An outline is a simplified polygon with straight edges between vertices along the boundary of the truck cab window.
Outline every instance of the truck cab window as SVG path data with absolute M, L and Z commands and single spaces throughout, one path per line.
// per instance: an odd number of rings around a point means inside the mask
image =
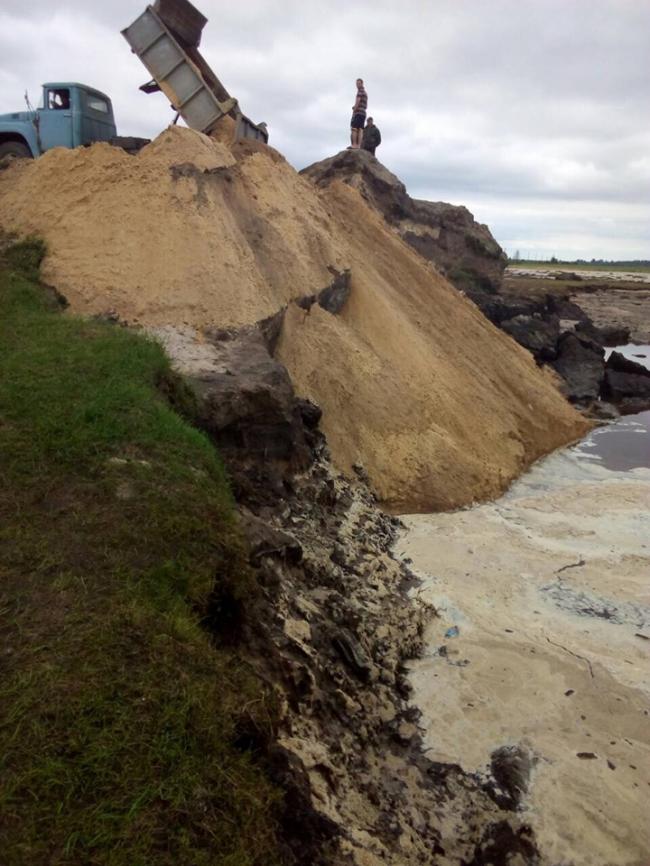
M 107 114 L 109 110 L 107 102 L 95 96 L 87 96 L 87 107 L 92 110 Z
M 62 88 L 60 89 L 53 89 L 48 91 L 48 109 L 53 110 L 70 110 L 70 91 L 66 88 Z

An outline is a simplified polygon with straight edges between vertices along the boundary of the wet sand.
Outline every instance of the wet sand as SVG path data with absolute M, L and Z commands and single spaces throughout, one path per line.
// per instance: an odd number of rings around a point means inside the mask
M 397 550 L 410 558 L 423 583 L 418 591 L 440 611 L 429 630 L 427 656 L 413 665 L 414 701 L 422 708 L 426 743 L 431 759 L 458 763 L 466 770 L 486 773 L 492 751 L 504 745 L 522 745 L 535 759 L 528 792 L 522 804 L 523 815 L 536 830 L 545 866 L 649 866 L 650 850 L 650 467 L 614 472 L 604 467 L 592 437 L 604 435 L 601 427 L 579 446 L 542 460 L 498 501 L 459 512 L 404 517 L 408 529 Z M 642 425 L 636 434 L 645 440 L 650 465 L 650 432 Z M 618 435 L 614 425 L 607 435 Z

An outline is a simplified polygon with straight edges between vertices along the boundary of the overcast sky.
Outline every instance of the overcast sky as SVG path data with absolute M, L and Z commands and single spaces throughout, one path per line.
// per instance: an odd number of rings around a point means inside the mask
M 299 169 L 347 146 L 355 77 L 364 77 L 369 95 L 369 108 L 385 140 L 376 155 L 403 180 L 413 197 L 465 204 L 511 254 L 596 258 L 650 258 L 650 0 L 374 0 L 314 2 L 308 0 L 242 1 L 198 0 L 197 5 L 208 18 L 200 50 L 251 119 L 268 122 L 272 143 Z M 143 95 L 137 87 L 150 77 L 119 34 L 145 7 L 141 0 L 58 0 L 0 0 L 0 113 L 22 108 L 25 87 L 35 103 L 42 81 L 78 79 L 111 95 L 120 133 L 154 137 L 171 119 L 170 107 L 162 94 Z

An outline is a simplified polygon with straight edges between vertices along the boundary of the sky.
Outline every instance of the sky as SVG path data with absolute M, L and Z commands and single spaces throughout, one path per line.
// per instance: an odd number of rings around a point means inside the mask
M 250 118 L 268 123 L 272 143 L 298 170 L 347 146 L 356 77 L 365 78 L 370 111 L 384 138 L 376 156 L 403 181 L 412 197 L 465 205 L 511 255 L 539 257 L 629 259 L 650 257 L 650 0 L 349 0 L 240 0 L 198 0 L 195 4 L 208 17 L 200 52 Z M 35 103 L 44 80 L 78 80 L 102 90 L 112 98 L 120 134 L 154 137 L 174 116 L 163 94 L 144 95 L 137 88 L 150 77 L 119 33 L 146 8 L 142 0 L 0 0 L 0 113 L 22 109 L 25 88 Z

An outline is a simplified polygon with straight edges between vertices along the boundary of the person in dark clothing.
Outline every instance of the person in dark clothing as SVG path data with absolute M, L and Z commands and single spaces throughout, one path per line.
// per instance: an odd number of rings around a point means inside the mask
M 376 147 L 381 144 L 381 133 L 377 126 L 375 125 L 372 117 L 368 117 L 366 125 L 363 131 L 362 144 L 362 148 L 375 155 Z
M 359 78 L 356 82 L 357 89 L 357 93 L 351 121 L 351 149 L 360 149 L 362 140 L 362 136 L 365 123 L 368 99 L 363 80 Z

